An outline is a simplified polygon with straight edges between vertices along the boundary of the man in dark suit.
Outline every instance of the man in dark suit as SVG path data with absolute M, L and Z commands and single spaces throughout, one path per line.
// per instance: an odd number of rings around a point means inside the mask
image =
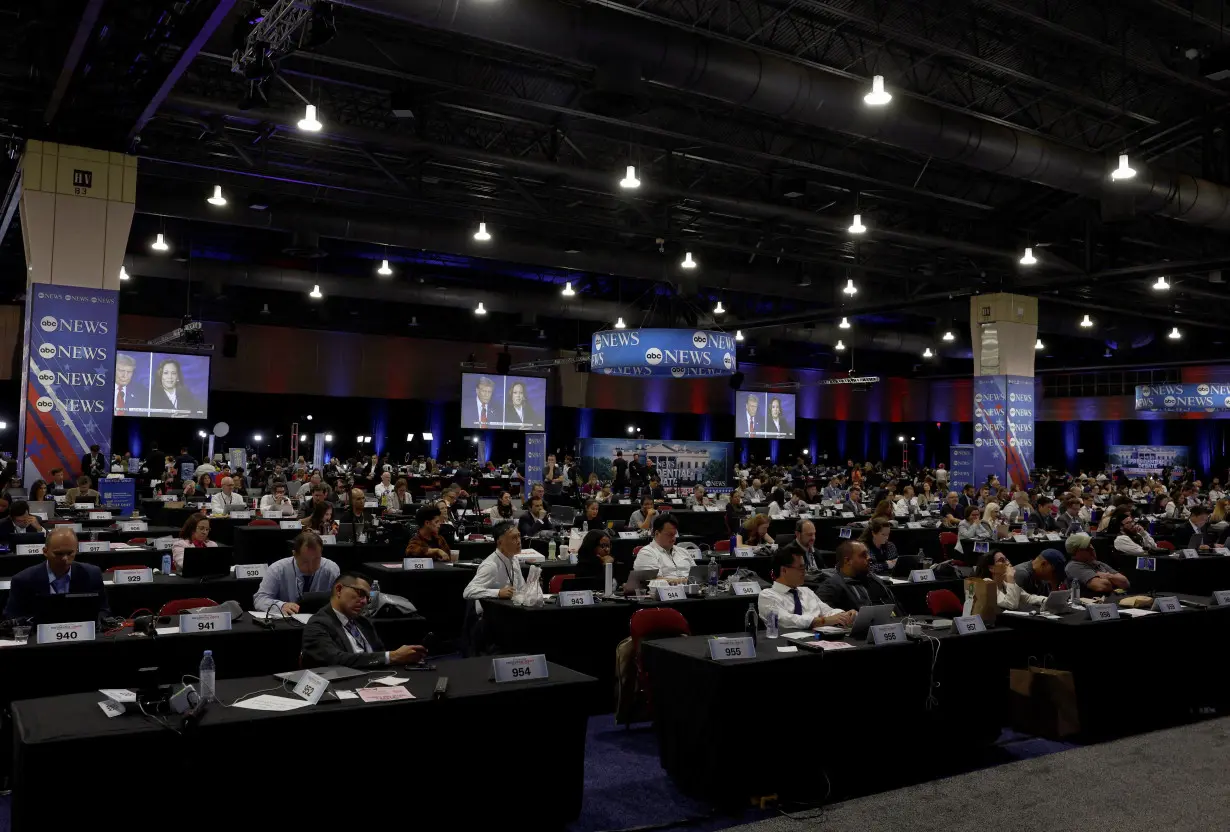
M 101 599 L 101 617 L 109 616 L 102 573 L 98 567 L 86 563 L 74 564 L 79 541 L 72 529 L 61 526 L 53 530 L 47 538 L 44 548 L 45 563 L 32 566 L 18 573 L 12 578 L 9 597 L 3 613 L 5 619 L 28 617 L 35 615 L 35 598 L 51 594 L 86 593 L 98 593 Z
M 131 410 L 140 410 L 142 415 L 149 408 L 149 392 L 144 386 L 134 383 L 133 378 L 136 366 L 136 361 L 133 356 L 125 353 L 119 353 L 116 358 L 114 392 L 114 416 L 128 415 Z M 158 459 L 159 455 L 155 452 L 150 458 Z
M 370 585 L 367 578 L 355 572 L 346 571 L 341 573 L 333 585 L 330 604 L 314 614 L 305 626 L 303 633 L 302 662 L 304 667 L 332 666 L 337 665 L 361 669 L 417 663 L 425 657 L 427 649 L 419 645 L 405 645 L 391 651 L 385 650 L 371 621 L 362 615 L 370 598 Z
M 837 548 L 836 555 L 837 567 L 823 571 L 824 581 L 816 592 L 820 599 L 830 606 L 848 610 L 857 610 L 866 605 L 896 605 L 895 599 L 888 585 L 871 572 L 868 548 L 858 541 L 845 540 Z
M 45 532 L 39 520 L 30 513 L 29 504 L 26 500 L 17 500 L 11 503 L 9 516 L 0 521 L 0 542 L 7 543 L 11 541 L 13 536 L 17 534 L 31 534 Z
M 1210 514 L 1208 508 L 1201 504 L 1192 508 L 1189 520 L 1176 526 L 1171 538 L 1176 550 L 1191 548 L 1209 549 L 1216 535 L 1205 528 Z M 1201 535 L 1201 542 L 1197 545 L 1192 545 L 1197 535 Z
M 81 468 L 82 474 L 88 476 L 93 480 L 96 481 L 104 477 L 108 472 L 106 461 L 105 457 L 101 454 L 99 444 L 94 444 L 90 446 L 90 453 L 82 457 Z
M 803 563 L 808 574 L 818 573 L 822 569 L 823 565 L 821 558 L 814 548 L 816 533 L 815 525 L 809 520 L 804 519 L 797 522 L 795 528 L 795 539 L 781 548 L 782 551 L 798 554 L 803 558 Z
M 480 376 L 477 380 L 472 394 L 468 395 L 463 392 L 462 404 L 463 408 L 462 422 L 464 427 L 473 428 L 498 427 L 503 417 L 504 411 L 503 403 L 497 395 L 495 382 L 490 377 Z
M 745 394 L 745 400 L 744 413 L 740 415 L 741 422 L 739 426 L 743 433 L 736 431 L 736 435 L 752 438 L 764 435 L 764 415 L 759 413 L 759 400 L 756 394 Z

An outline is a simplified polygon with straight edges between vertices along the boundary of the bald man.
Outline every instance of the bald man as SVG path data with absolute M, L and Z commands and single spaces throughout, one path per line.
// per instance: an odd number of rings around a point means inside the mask
M 223 477 L 219 483 L 220 491 L 212 496 L 210 502 L 211 515 L 226 515 L 231 509 L 227 506 L 243 509 L 246 504 L 243 497 L 234 491 L 234 483 L 231 477 Z
M 98 567 L 88 564 L 75 564 L 78 540 L 71 528 L 60 526 L 53 529 L 48 536 L 43 551 L 45 562 L 30 567 L 18 573 L 12 578 L 9 597 L 3 613 L 5 619 L 29 617 L 35 614 L 35 597 L 52 594 L 85 593 L 98 593 L 101 598 L 101 611 L 103 616 L 109 615 L 102 573 Z

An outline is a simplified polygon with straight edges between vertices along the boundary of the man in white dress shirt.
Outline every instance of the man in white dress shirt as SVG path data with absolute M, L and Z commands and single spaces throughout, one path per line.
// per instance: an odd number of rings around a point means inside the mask
M 663 513 L 655 516 L 652 526 L 653 540 L 638 551 L 633 568 L 635 570 L 657 570 L 659 578 L 667 579 L 672 584 L 686 582 L 690 569 L 696 565 L 694 559 L 684 550 L 676 548 L 674 544 L 678 535 L 678 524 L 673 514 Z
M 783 547 L 774 554 L 773 563 L 775 582 L 770 588 L 760 593 L 758 600 L 758 611 L 761 619 L 766 620 L 770 612 L 776 613 L 779 627 L 784 630 L 808 630 L 824 625 L 851 626 L 856 615 L 855 610 L 845 611 L 831 607 L 819 599 L 812 590 L 804 586 L 806 567 L 798 551 Z
M 511 521 L 503 521 L 494 526 L 493 533 L 497 548 L 480 565 L 474 577 L 463 591 L 463 599 L 474 601 L 477 613 L 482 615 L 481 598 L 510 599 L 517 590 L 524 587 L 525 583 L 520 566 L 514 558 L 521 550 L 521 537 L 517 524 Z
M 260 503 L 260 510 L 262 517 L 274 517 L 279 516 L 294 517 L 294 508 L 290 500 L 287 496 L 287 487 L 285 482 L 278 480 L 273 483 L 272 493 L 262 496 Z
M 226 514 L 228 510 L 226 506 L 238 507 L 242 509 L 246 504 L 244 498 L 233 490 L 233 480 L 229 477 L 224 477 L 219 484 L 221 490 L 211 497 L 210 505 L 211 513 L 215 515 Z
M 376 498 L 380 498 L 394 491 L 394 487 L 391 481 L 391 473 L 385 470 L 380 476 L 380 480 L 375 487 Z

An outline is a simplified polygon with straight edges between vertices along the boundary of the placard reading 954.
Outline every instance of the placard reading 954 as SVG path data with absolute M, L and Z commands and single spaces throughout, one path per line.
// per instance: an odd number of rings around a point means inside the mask
M 751 637 L 745 636 L 743 637 L 716 637 L 709 640 L 710 658 L 716 661 L 724 661 L 756 657 L 756 648 Z
M 493 677 L 495 682 L 501 683 L 527 681 L 548 678 L 548 667 L 544 654 L 498 658 L 493 659 Z
M 82 642 L 95 640 L 95 622 L 91 621 L 81 622 L 42 624 L 38 626 L 37 639 L 39 644 L 62 644 Z
M 189 613 L 181 614 L 179 618 L 180 628 L 180 633 L 184 634 L 201 632 L 201 633 L 225 631 L 231 629 L 231 614 L 227 612 L 212 612 L 210 613 Z

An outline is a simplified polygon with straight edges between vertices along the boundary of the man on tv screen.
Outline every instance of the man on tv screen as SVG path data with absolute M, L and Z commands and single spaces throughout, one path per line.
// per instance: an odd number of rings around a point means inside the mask
M 774 434 L 793 435 L 793 427 L 787 419 L 784 413 L 780 397 L 775 396 L 769 399 L 769 415 L 766 431 Z
M 540 427 L 542 423 L 540 415 L 535 412 L 531 406 L 526 386 L 523 381 L 517 380 L 509 387 L 508 398 L 505 404 L 504 421 L 506 427 Z
M 466 426 L 483 428 L 496 427 L 501 420 L 503 411 L 501 403 L 496 395 L 496 386 L 494 381 L 486 376 L 480 376 L 477 380 L 472 394 L 466 396 L 463 400 L 463 421 Z
M 126 353 L 119 353 L 116 358 L 115 375 L 114 415 L 126 415 L 129 410 L 136 409 L 145 409 L 148 405 L 148 391 L 142 386 L 134 381 L 134 375 L 136 368 L 136 360 L 130 355 Z
M 746 394 L 745 403 L 745 412 L 742 417 L 744 421 L 744 429 L 748 437 L 755 437 L 760 434 L 764 434 L 764 417 L 758 413 L 759 405 L 759 399 L 753 394 Z

